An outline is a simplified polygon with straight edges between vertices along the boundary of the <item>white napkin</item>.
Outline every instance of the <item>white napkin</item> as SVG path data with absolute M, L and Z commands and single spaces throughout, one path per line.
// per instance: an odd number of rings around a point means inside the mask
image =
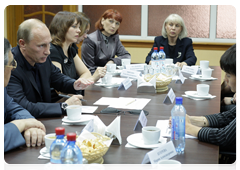
M 95 116 L 94 121 L 94 132 L 98 133 L 104 136 L 105 136 L 105 132 L 106 126 L 101 120 L 98 116 Z
M 114 119 L 110 125 L 109 124 L 107 128 L 106 126 L 106 132 L 108 132 L 112 134 L 117 138 L 120 145 L 122 144 L 122 140 L 120 132 L 120 120 L 121 116 L 116 116 L 118 117 Z
M 195 100 L 206 100 L 215 98 L 217 96 L 212 96 L 209 98 L 201 99 L 203 98 L 196 98 L 191 96 L 185 95 L 181 95 L 184 97 L 189 98 Z

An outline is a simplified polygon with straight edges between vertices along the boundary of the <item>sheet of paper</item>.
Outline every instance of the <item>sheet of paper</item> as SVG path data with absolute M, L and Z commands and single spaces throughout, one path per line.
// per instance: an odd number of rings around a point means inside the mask
M 171 137 L 171 129 L 169 127 L 169 120 L 158 120 L 156 126 L 157 127 L 161 129 L 161 136 L 166 137 Z M 185 138 L 196 138 L 194 139 L 198 138 L 191 135 L 185 134 Z
M 118 101 L 118 98 L 107 97 L 103 97 L 101 98 L 94 103 L 92 104 L 97 105 L 112 105 L 110 104 L 114 103 Z
M 94 113 L 98 107 L 99 106 L 82 106 L 82 113 Z
M 149 103 L 151 99 L 141 98 L 133 98 L 119 97 L 115 102 L 108 106 L 110 107 L 117 108 L 128 109 L 132 109 L 141 110 Z

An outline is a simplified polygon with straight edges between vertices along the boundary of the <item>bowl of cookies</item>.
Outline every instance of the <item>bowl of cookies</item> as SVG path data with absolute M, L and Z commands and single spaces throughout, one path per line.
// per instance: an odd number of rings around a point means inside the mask
M 104 159 L 102 158 L 106 153 L 111 145 L 112 139 L 106 136 L 105 136 L 94 132 L 90 133 L 96 137 L 91 138 L 82 140 L 77 140 L 76 144 L 80 149 L 84 158 L 87 159 L 89 164 L 93 163 L 97 163 L 102 164 L 104 161 Z

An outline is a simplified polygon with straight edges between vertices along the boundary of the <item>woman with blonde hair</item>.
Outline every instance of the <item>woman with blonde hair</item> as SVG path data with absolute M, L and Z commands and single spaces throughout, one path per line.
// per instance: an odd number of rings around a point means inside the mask
M 182 17 L 177 14 L 170 14 L 165 20 L 162 27 L 162 36 L 156 36 L 154 40 L 154 44 L 145 61 L 147 64 L 151 64 L 151 56 L 154 50 L 154 46 L 160 48 L 160 46 L 164 46 L 164 51 L 166 55 L 166 58 L 171 58 L 173 59 L 173 63 L 178 65 L 179 67 L 183 67 L 183 65 L 189 65 L 187 66 L 195 65 L 195 64 L 197 60 L 196 56 L 195 56 L 192 44 L 192 40 L 189 38 L 187 38 L 187 30 L 183 20 Z

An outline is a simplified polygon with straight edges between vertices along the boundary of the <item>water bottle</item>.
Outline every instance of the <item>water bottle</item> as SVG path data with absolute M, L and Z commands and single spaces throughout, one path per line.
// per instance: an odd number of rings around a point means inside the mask
M 164 47 L 160 47 L 159 55 L 160 63 L 160 71 L 161 73 L 165 73 L 165 63 L 166 55 L 164 51 Z
M 171 126 L 171 139 L 175 147 L 177 154 L 182 154 L 184 153 L 185 145 L 185 121 L 186 111 L 183 105 L 182 104 L 182 97 L 176 97 L 176 103 L 172 109 L 171 112 L 171 119 L 172 117 Z
M 60 158 L 61 152 L 66 143 L 66 140 L 64 139 L 65 133 L 65 128 L 61 127 L 57 127 L 56 129 L 55 127 L 56 138 L 53 142 L 50 147 L 50 162 L 53 164 L 61 164 L 61 162 Z
M 61 157 L 61 163 L 64 164 L 82 164 L 82 160 L 83 160 L 81 151 L 79 147 L 75 144 L 76 142 L 76 134 L 74 133 L 68 133 L 67 136 L 67 143 L 63 149 L 62 148 Z
M 154 51 L 151 56 L 151 65 L 153 69 L 153 74 L 159 73 L 160 71 L 160 66 L 159 63 L 160 65 L 159 60 L 160 58 L 159 57 L 158 48 L 156 47 L 154 47 Z

